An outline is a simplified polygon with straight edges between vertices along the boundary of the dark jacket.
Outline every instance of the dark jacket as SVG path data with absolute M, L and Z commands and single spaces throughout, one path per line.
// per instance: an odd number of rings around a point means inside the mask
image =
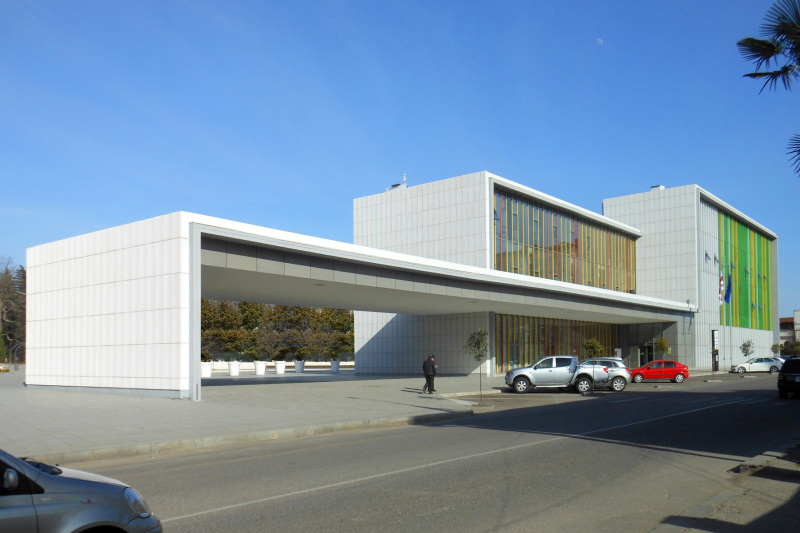
M 426 359 L 423 363 L 423 371 L 424 375 L 429 376 L 436 376 L 436 368 L 435 361 L 431 359 Z

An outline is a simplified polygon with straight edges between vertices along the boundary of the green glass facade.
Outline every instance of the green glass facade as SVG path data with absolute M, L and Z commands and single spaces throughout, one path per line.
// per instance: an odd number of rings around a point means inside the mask
M 496 188 L 494 197 L 495 227 L 495 269 L 503 271 L 631 293 L 636 289 L 635 241 L 634 237 L 589 222 L 502 190 Z
M 619 326 L 599 323 L 535 317 L 496 314 L 495 319 L 495 349 L 496 371 L 499 375 L 510 369 L 533 364 L 542 357 L 559 354 L 576 355 L 583 359 L 587 357 L 583 344 L 590 338 L 596 338 L 603 347 L 602 355 L 612 356 L 614 348 L 619 345 Z
M 765 330 L 771 330 L 773 325 L 772 308 L 772 259 L 771 240 L 744 224 L 724 213 L 719 212 L 720 306 L 720 325 Z

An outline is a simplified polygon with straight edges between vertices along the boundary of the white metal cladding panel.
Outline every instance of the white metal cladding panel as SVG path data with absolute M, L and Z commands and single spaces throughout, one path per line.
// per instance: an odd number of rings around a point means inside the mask
M 29 384 L 171 390 L 188 390 L 188 364 L 181 364 L 180 357 L 188 357 L 189 334 L 188 267 L 188 233 L 180 231 L 181 213 L 172 214 L 35 247 L 28 251 L 29 302 L 26 379 Z
M 354 244 L 476 266 L 485 266 L 488 247 L 486 231 L 486 172 L 480 172 L 411 187 L 401 187 L 354 201 Z
M 720 268 L 718 254 L 719 247 L 718 218 L 718 209 L 706 202 L 700 201 L 699 206 L 698 228 L 699 242 L 699 270 L 698 274 L 699 284 L 699 292 L 698 312 L 695 319 L 695 329 L 697 353 L 696 367 L 704 369 L 711 369 L 713 364 L 711 352 L 712 348 L 712 330 L 720 330 L 719 276 Z
M 747 340 L 753 340 L 754 351 L 749 357 L 772 357 L 771 347 L 774 342 L 773 332 L 726 326 L 720 328 L 721 347 L 720 352 L 720 371 L 728 371 L 731 365 L 741 363 L 746 360 L 741 350 L 741 345 Z
M 642 236 L 636 243 L 637 266 L 637 294 L 679 301 L 697 302 L 697 194 L 695 185 L 666 189 L 654 189 L 650 192 L 603 200 L 604 215 L 640 229 Z
M 426 316 L 362 312 L 355 312 L 356 342 L 356 373 L 392 373 L 411 374 L 420 373 L 423 360 L 430 353 L 435 354 L 440 374 L 463 374 L 478 373 L 478 364 L 463 348 L 470 333 L 482 326 L 489 331 L 488 313 Z M 484 368 L 493 368 L 486 362 Z

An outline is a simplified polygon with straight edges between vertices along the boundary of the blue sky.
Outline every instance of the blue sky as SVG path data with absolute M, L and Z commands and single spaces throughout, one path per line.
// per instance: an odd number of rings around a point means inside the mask
M 650 186 L 698 184 L 780 235 L 780 316 L 800 307 L 799 248 L 795 226 L 800 179 L 794 175 L 784 151 L 790 136 L 800 132 L 798 95 L 781 90 L 759 94 L 760 83 L 741 77 L 752 68 L 737 52 L 736 40 L 757 35 L 771 0 L 364 1 L 27 1 L 0 1 L 0 216 L 0 254 L 24 265 L 27 247 L 175 211 L 184 210 L 352 243 L 352 199 L 381 192 L 407 175 L 410 186 L 484 169 L 599 213 L 603 198 L 646 191 Z

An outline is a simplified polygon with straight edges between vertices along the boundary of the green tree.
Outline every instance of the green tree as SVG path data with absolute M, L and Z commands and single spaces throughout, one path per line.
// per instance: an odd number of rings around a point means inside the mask
M 483 401 L 482 390 L 482 362 L 488 355 L 488 333 L 485 328 L 481 327 L 479 329 L 471 333 L 468 338 L 464 347 L 474 358 L 479 364 L 479 380 L 480 404 L 482 405 Z
M 800 69 L 800 0 L 777 0 L 767 13 L 761 28 L 763 39 L 747 37 L 736 42 L 740 52 L 748 61 L 755 63 L 755 71 L 744 75 L 749 78 L 764 81 L 760 93 L 766 88 L 775 89 L 780 83 L 787 91 L 798 76 L 798 69 Z M 794 135 L 788 145 L 788 153 L 796 174 L 800 172 L 800 135 Z
M 744 341 L 740 347 L 741 351 L 746 360 L 754 351 L 754 342 L 750 339 Z
M 782 348 L 782 354 L 788 356 L 800 356 L 800 341 L 796 342 L 786 340 Z
M 11 258 L 0 257 L 0 322 L 2 322 L 2 333 L 0 333 L 0 342 L 7 357 L 11 350 L 13 350 L 17 360 L 24 360 L 24 352 L 16 347 L 25 343 L 26 311 L 26 272 L 23 266 L 14 267 Z
M 309 354 L 318 354 L 336 361 L 340 353 L 353 350 L 353 343 L 354 339 L 353 332 L 353 311 L 337 309 L 322 308 L 313 310 L 311 314 L 310 329 L 305 332 L 306 347 Z
M 284 360 L 288 349 L 285 345 L 284 340 L 284 336 L 280 333 L 276 331 L 269 331 L 265 329 L 258 329 L 255 336 L 256 344 L 258 351 L 265 356 L 267 360 Z
M 238 302 L 238 310 L 240 315 L 241 327 L 242 327 L 248 330 L 254 330 L 260 327 L 267 313 L 266 305 L 261 303 L 247 302 Z
M 203 330 L 201 333 L 201 361 L 209 362 L 213 360 L 215 355 L 221 351 L 222 352 L 223 344 L 215 334 L 214 330 Z
M 295 330 L 301 332 L 305 331 L 311 328 L 311 324 L 315 310 L 309 307 L 305 307 L 278 305 L 272 305 L 267 314 L 267 320 L 272 325 L 272 329 L 276 331 L 282 331 Z
M 589 358 L 599 357 L 602 354 L 603 346 L 598 340 L 594 338 L 590 338 L 584 343 L 583 347 L 587 354 Z
M 775 355 L 776 356 L 780 354 L 781 350 L 781 345 L 777 343 L 772 345 L 771 350 L 774 356 Z
M 664 354 L 670 350 L 670 346 L 667 340 L 663 336 L 656 339 L 655 343 L 654 348 L 660 359 L 663 359 Z

